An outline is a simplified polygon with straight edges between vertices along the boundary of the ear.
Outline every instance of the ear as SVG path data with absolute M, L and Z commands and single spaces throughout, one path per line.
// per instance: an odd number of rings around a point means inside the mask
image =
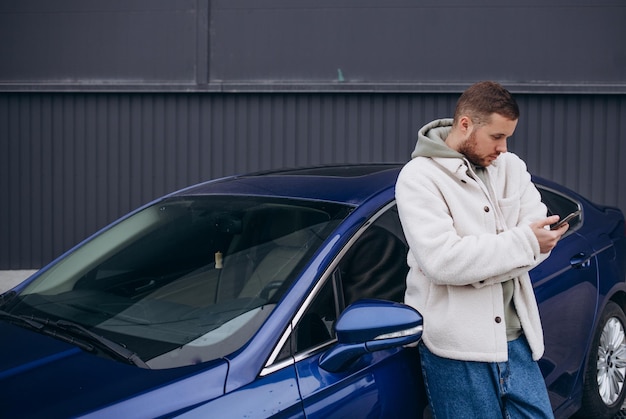
M 468 116 L 463 116 L 459 119 L 458 124 L 458 126 L 461 133 L 465 135 L 469 135 L 472 132 L 473 128 L 473 123 L 470 117 Z

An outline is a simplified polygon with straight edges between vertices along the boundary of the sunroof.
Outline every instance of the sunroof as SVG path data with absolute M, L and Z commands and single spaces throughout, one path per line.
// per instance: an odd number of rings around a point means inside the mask
M 355 177 L 367 175 L 374 173 L 397 168 L 399 164 L 364 164 L 360 165 L 328 166 L 324 166 L 309 168 L 299 168 L 273 172 L 272 175 L 322 176 L 339 177 Z

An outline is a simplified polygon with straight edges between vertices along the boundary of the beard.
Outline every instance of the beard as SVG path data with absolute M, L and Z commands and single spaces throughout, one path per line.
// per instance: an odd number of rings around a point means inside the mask
M 479 154 L 477 150 L 478 146 L 476 138 L 476 133 L 472 132 L 466 141 L 459 147 L 458 151 L 466 157 L 468 161 L 477 166 L 481 167 L 485 167 L 489 166 L 494 159 L 493 156 L 486 156 Z

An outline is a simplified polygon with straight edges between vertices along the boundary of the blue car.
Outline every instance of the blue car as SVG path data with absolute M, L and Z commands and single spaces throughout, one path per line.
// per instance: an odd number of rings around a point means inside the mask
M 415 345 L 423 332 L 421 315 L 402 303 L 405 285 L 407 247 L 394 202 L 394 187 L 400 166 L 383 164 L 283 170 L 214 180 L 173 193 L 127 215 L 74 248 L 0 298 L 0 416 L 10 418 L 122 417 L 127 418 L 181 417 L 186 418 L 320 418 L 427 417 L 429 411 Z M 563 215 L 582 210 L 548 260 L 531 272 L 544 326 L 546 351 L 540 362 L 556 417 L 569 417 L 579 411 L 591 417 L 612 417 L 624 402 L 626 367 L 626 236 L 625 220 L 619 209 L 595 205 L 575 193 L 544 179 L 534 179 L 550 212 Z

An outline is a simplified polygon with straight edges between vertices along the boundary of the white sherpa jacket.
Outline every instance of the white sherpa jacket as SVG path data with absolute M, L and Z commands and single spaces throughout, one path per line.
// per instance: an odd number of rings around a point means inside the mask
M 465 158 L 414 157 L 400 172 L 396 185 L 396 195 L 399 214 L 410 249 L 407 257 L 409 268 L 405 302 L 420 311 L 424 318 L 423 340 L 431 352 L 439 356 L 459 360 L 490 362 L 503 362 L 507 360 L 507 341 L 503 302 L 502 282 L 514 279 L 514 304 L 524 332 L 536 361 L 542 356 L 544 350 L 543 335 L 538 309 L 528 271 L 549 255 L 540 253 L 538 241 L 528 224 L 546 217 L 546 210 L 523 161 L 511 153 L 503 153 L 487 168 L 492 198 L 482 183 L 478 182 Z

